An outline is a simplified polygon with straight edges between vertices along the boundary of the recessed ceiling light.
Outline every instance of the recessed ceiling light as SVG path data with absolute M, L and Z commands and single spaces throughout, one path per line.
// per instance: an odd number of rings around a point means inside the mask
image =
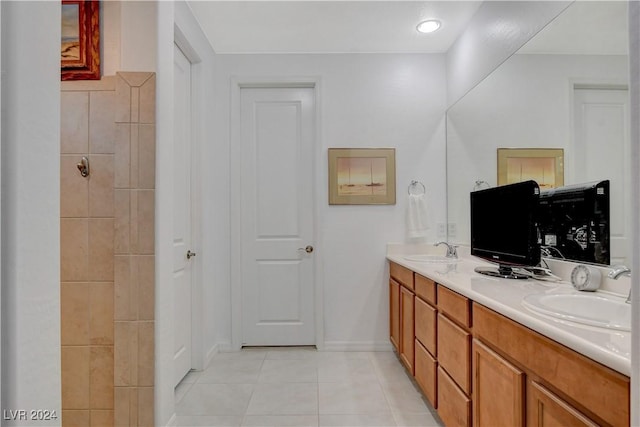
M 439 29 L 441 25 L 440 21 L 436 20 L 427 20 L 418 24 L 416 28 L 418 32 L 423 33 L 430 33 L 434 32 Z

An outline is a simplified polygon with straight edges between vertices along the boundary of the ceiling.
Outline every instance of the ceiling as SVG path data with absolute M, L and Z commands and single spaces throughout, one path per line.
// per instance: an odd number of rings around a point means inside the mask
M 216 53 L 409 53 L 445 53 L 455 41 L 481 4 L 480 1 L 197 1 L 188 2 Z M 434 18 L 443 22 L 440 30 L 431 34 L 420 34 L 415 29 L 419 21 Z
M 220 54 L 249 53 L 445 53 L 460 35 L 483 1 L 401 1 L 397 0 L 375 1 L 288 0 L 284 1 L 204 0 L 189 0 L 189 4 L 215 51 Z M 521 49 L 520 53 L 581 54 L 626 54 L 628 50 L 627 19 L 627 1 L 576 1 L 564 12 Z M 416 31 L 416 25 L 423 20 L 433 18 L 442 21 L 442 28 L 433 34 L 421 34 Z

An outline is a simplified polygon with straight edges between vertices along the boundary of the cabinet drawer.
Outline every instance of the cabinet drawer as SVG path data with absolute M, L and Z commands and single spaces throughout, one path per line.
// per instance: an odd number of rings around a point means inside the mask
M 437 313 L 436 309 L 419 298 L 415 298 L 415 336 L 422 344 L 433 356 L 437 356 L 436 349 L 436 331 Z
M 439 313 L 438 317 L 437 358 L 439 365 L 447 371 L 447 372 L 466 394 L 470 394 L 470 361 L 470 349 L 471 335 L 466 331 L 455 324 L 446 317 Z
M 390 276 L 394 278 L 398 282 L 408 288 L 412 290 L 414 289 L 414 273 L 410 270 L 397 264 L 390 262 Z
M 420 387 L 428 400 L 434 408 L 437 408 L 437 362 L 422 345 L 419 341 L 415 340 L 415 378 Z
M 442 286 L 437 286 L 437 308 L 447 313 L 450 318 L 462 325 L 466 327 L 471 327 L 471 311 L 470 300 L 465 297 Z
M 447 427 L 466 427 L 470 426 L 471 418 L 471 401 L 457 386 L 454 382 L 441 367 L 438 367 L 437 385 L 438 393 L 437 399 L 438 407 L 438 414 Z
M 420 275 L 416 273 L 414 277 L 415 283 L 415 291 L 416 295 L 433 305 L 436 305 L 436 283 L 432 280 Z

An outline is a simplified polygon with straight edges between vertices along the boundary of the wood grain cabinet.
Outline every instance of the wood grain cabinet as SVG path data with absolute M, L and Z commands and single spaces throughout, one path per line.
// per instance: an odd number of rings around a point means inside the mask
M 410 373 L 414 375 L 414 361 L 415 355 L 414 342 L 415 338 L 414 323 L 414 274 L 411 270 L 394 263 L 390 263 L 390 340 L 395 347 L 402 361 Z M 397 295 L 398 302 L 394 301 Z
M 444 423 L 446 427 L 466 427 L 470 426 L 471 420 L 471 399 L 460 389 L 452 378 L 448 375 L 446 371 L 439 366 L 438 369 L 438 377 L 437 381 L 438 385 L 438 414 Z
M 427 399 L 435 409 L 437 407 L 437 361 L 427 350 L 417 338 L 415 341 L 415 379 Z
M 524 389 L 525 381 L 525 374 L 520 370 L 476 339 L 472 343 L 473 387 L 473 423 L 474 427 L 490 426 L 495 427 L 519 427 L 524 426 L 525 414 Z
M 406 367 L 414 375 L 414 342 L 415 338 L 414 331 L 414 294 L 408 289 L 404 287 L 401 287 L 401 302 L 400 306 L 401 316 L 401 329 L 400 356 Z
M 527 396 L 526 411 L 527 425 L 536 426 L 580 426 L 591 425 L 614 426 L 628 426 L 630 421 L 630 379 L 508 318 L 474 302 L 473 317 L 475 338 L 494 351 L 518 365 L 527 377 Z M 476 395 L 474 386 L 474 400 L 480 400 L 482 409 L 483 390 L 478 390 Z M 490 391 L 496 394 L 497 387 L 495 383 Z M 479 374 L 474 372 L 474 378 Z
M 548 427 L 595 427 L 599 425 L 593 422 L 577 410 L 536 381 L 529 381 L 527 387 L 527 394 L 528 398 L 527 407 L 527 422 L 529 426 Z
M 471 324 L 471 311 L 470 300 L 442 286 L 437 286 L 437 307 L 438 311 L 437 330 L 438 394 L 438 410 L 444 422 L 448 426 L 447 418 L 451 421 L 452 425 L 471 426 L 471 334 L 469 328 Z
M 519 427 L 628 426 L 630 421 L 630 378 L 623 375 L 433 281 L 394 263 L 390 263 L 390 340 L 396 348 L 401 359 L 447 427 Z
M 415 333 L 415 356 L 414 371 L 416 381 L 433 407 L 437 409 L 437 310 L 435 306 L 436 302 L 436 288 L 437 286 L 435 282 L 418 274 L 415 274 L 415 291 L 416 295 L 414 301 Z
M 392 344 L 399 353 L 400 349 L 399 347 L 400 343 L 400 289 L 401 285 L 392 278 L 389 278 L 389 297 L 390 305 L 389 309 L 390 315 L 389 325 L 390 333 L 390 340 Z

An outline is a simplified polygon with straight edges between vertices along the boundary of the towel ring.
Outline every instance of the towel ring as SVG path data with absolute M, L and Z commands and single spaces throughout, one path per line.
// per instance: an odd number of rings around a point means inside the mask
M 409 186 L 408 187 L 408 194 L 411 195 L 411 189 L 418 186 L 418 185 L 422 187 L 422 192 L 420 193 L 414 193 L 417 194 L 422 194 L 426 193 L 426 189 L 425 185 L 421 182 L 420 181 L 412 180 Z

